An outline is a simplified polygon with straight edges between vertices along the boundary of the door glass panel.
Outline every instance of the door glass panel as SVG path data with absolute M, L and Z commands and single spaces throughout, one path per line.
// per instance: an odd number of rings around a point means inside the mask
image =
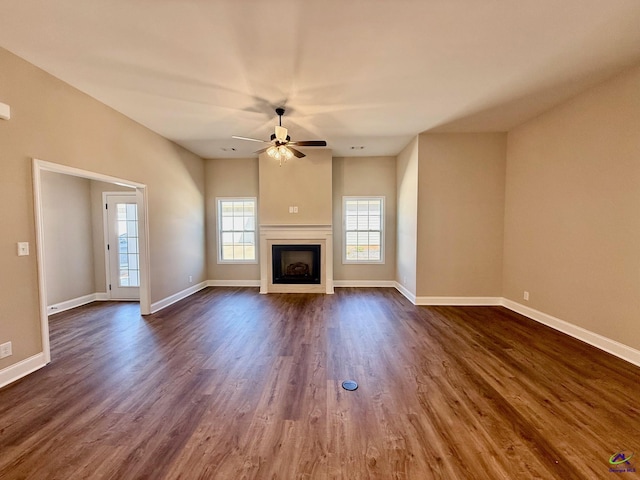
M 119 269 L 119 287 L 139 287 L 139 259 L 137 217 L 137 205 L 134 203 L 117 203 L 118 245 Z

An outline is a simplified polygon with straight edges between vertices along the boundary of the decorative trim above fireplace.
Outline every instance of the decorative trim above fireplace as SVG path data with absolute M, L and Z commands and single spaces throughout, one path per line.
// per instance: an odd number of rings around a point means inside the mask
M 333 233 L 331 225 L 260 225 L 260 293 L 325 293 L 330 294 L 334 293 L 333 282 Z M 275 283 L 273 275 L 273 245 L 285 246 L 292 245 L 303 247 L 307 245 L 315 245 L 319 247 L 320 253 L 318 268 L 320 272 L 319 283 Z

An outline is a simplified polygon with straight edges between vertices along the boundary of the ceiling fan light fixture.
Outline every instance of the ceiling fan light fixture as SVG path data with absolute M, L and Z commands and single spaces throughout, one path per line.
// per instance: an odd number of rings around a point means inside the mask
M 293 157 L 293 153 L 285 146 L 280 146 L 279 148 L 279 152 L 282 157 L 284 157 L 285 160 L 291 159 Z
M 268 156 L 275 159 L 280 161 L 280 165 L 288 160 L 294 157 L 294 153 L 288 148 L 284 145 L 277 145 L 279 146 L 272 145 L 271 147 L 267 148 L 266 152 Z
M 266 152 L 269 157 L 279 160 L 280 165 L 293 157 L 302 158 L 307 155 L 291 146 L 318 147 L 324 147 L 328 144 L 323 140 L 298 141 L 292 142 L 287 129 L 282 126 L 282 116 L 285 112 L 284 108 L 280 107 L 275 110 L 280 120 L 275 128 L 275 133 L 271 134 L 270 141 L 266 141 L 248 137 L 238 136 L 232 136 L 232 138 L 248 141 L 271 144 L 270 146 L 259 150 L 253 153 L 261 154 Z
M 266 152 L 270 157 L 274 158 L 279 159 L 280 155 L 280 152 L 279 152 L 277 147 L 273 146 L 270 146 L 266 151 Z

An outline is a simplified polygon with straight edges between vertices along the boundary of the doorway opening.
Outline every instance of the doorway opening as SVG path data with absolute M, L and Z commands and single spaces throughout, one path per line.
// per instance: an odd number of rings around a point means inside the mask
M 147 204 L 146 185 L 128 180 L 44 161 L 33 158 L 34 205 L 36 221 L 36 245 L 38 276 L 38 284 L 40 304 L 41 332 L 44 364 L 51 362 L 48 316 L 49 296 L 47 263 L 46 259 L 47 243 L 45 224 L 45 208 L 43 200 L 43 174 L 50 172 L 83 179 L 106 183 L 116 187 L 111 190 L 124 187 L 127 192 L 125 204 L 135 205 L 135 237 L 131 235 L 124 236 L 128 246 L 130 241 L 135 244 L 136 257 L 131 259 L 132 264 L 127 263 L 127 275 L 130 279 L 135 276 L 137 285 L 135 299 L 140 301 L 140 314 L 145 315 L 151 314 L 149 267 L 150 263 L 148 246 L 149 236 L 147 216 Z M 105 293 L 105 298 L 95 298 L 95 300 L 110 299 Z M 127 262 L 129 262 L 129 250 L 127 250 Z M 126 215 L 124 222 L 131 221 Z M 104 273 L 100 277 L 104 281 Z M 130 212 L 134 209 L 129 207 Z

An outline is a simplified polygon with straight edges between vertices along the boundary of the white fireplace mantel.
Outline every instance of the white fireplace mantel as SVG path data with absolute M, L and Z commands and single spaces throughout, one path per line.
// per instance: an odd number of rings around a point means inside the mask
M 333 230 L 331 225 L 260 225 L 260 293 L 325 293 L 334 294 L 333 279 Z M 278 284 L 273 284 L 272 265 L 272 248 L 273 244 L 319 244 L 321 248 L 321 283 L 312 285 Z

